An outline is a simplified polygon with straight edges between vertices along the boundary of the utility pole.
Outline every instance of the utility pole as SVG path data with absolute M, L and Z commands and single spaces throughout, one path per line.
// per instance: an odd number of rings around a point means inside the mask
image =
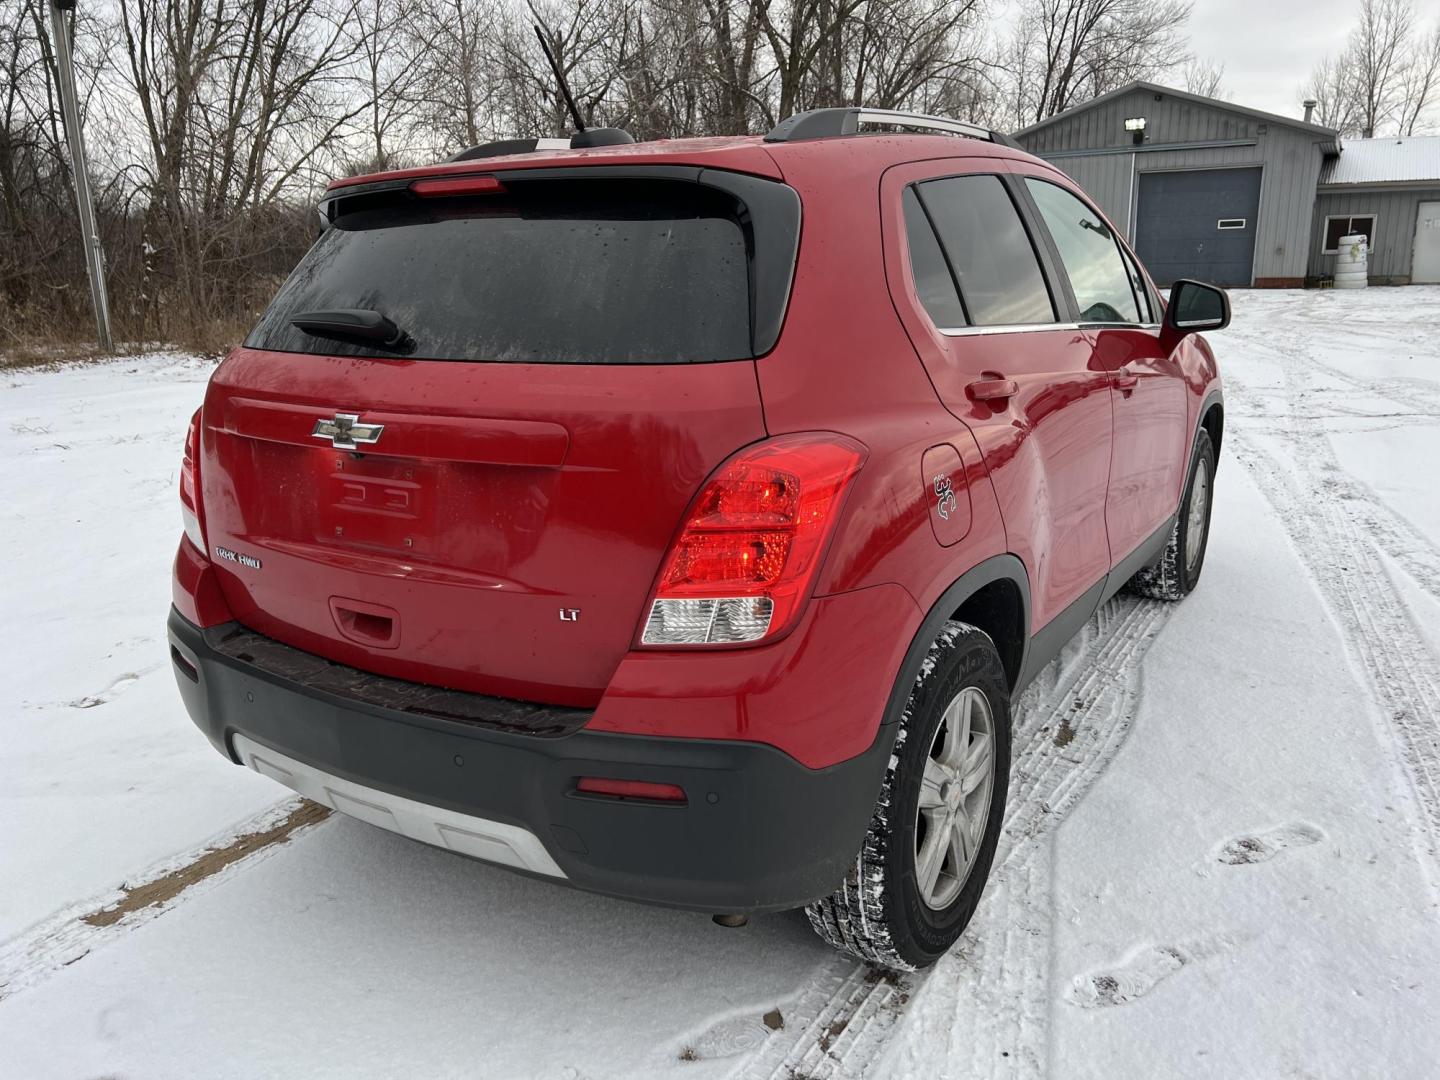
M 96 222 L 88 175 L 77 93 L 74 76 L 71 32 L 66 13 L 74 10 L 77 0 L 51 0 L 51 13 L 58 77 L 78 211 L 100 347 L 104 352 L 114 352 L 104 272 L 103 252 Z

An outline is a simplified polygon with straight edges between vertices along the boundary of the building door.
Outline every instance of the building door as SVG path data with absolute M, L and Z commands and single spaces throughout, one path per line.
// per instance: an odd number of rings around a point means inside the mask
M 1192 278 L 1224 286 L 1251 286 L 1257 232 L 1261 168 L 1249 168 L 1140 173 L 1136 227 L 1136 250 L 1158 285 L 1167 286 L 1180 278 Z
M 1414 241 L 1411 277 L 1412 283 L 1440 283 L 1440 201 L 1419 202 Z

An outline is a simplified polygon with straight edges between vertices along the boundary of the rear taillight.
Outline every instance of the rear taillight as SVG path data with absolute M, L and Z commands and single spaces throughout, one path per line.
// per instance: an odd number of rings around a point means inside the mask
M 207 552 L 200 519 L 199 474 L 201 410 L 197 409 L 190 422 L 185 439 L 180 476 L 179 493 L 184 533 L 191 543 L 202 553 Z
M 780 436 L 745 449 L 727 461 L 703 487 L 665 561 L 641 636 L 641 645 L 656 647 L 743 644 L 777 636 L 791 626 L 806 598 L 836 520 L 845 489 L 864 461 L 864 447 L 850 439 L 827 432 Z

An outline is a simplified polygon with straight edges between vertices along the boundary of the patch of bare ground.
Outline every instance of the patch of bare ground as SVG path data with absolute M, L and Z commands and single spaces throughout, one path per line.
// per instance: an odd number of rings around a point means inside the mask
M 224 847 L 207 849 L 189 863 L 154 880 L 124 890 L 124 896 L 117 903 L 83 916 L 82 921 L 94 927 L 109 927 L 134 912 L 166 903 L 194 885 L 265 847 L 287 841 L 296 830 L 322 821 L 332 813 L 330 809 L 307 800 L 276 825 L 266 829 L 240 835 Z

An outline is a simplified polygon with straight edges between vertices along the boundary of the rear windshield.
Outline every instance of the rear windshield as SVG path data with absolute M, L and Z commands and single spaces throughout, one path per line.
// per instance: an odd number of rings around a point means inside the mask
M 249 347 L 282 351 L 392 357 L 395 351 L 299 330 L 290 321 L 302 312 L 357 308 L 378 311 L 407 335 L 406 356 L 459 361 L 589 363 L 683 363 L 751 357 L 749 271 L 745 233 L 734 197 L 699 184 L 634 178 L 619 180 L 554 180 L 512 184 L 505 194 L 420 199 L 403 192 L 349 201 L 363 207 L 342 213 L 298 265 L 246 341 Z

